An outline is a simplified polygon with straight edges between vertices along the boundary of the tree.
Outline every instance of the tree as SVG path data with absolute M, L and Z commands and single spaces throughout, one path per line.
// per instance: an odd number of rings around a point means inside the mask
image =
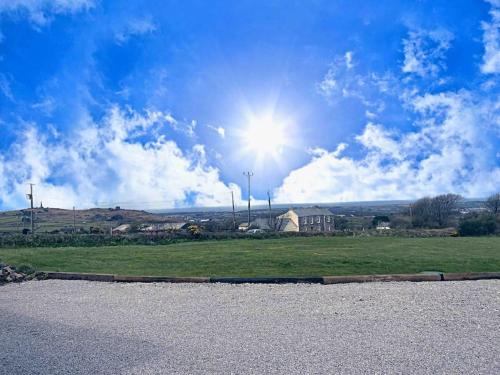
M 487 198 L 486 202 L 485 203 L 486 208 L 494 215 L 497 215 L 500 211 L 500 193 L 496 193 Z
M 340 217 L 335 217 L 334 224 L 335 229 L 338 230 L 345 230 L 349 229 L 349 221 L 343 217 L 339 216 Z
M 442 194 L 444 195 L 439 195 L 433 198 L 431 206 L 432 215 L 436 222 L 439 227 L 445 226 L 448 222 L 448 220 L 451 215 L 453 210 L 456 208 L 458 201 L 462 199 L 461 195 L 453 194 Z
M 476 236 L 492 234 L 496 231 L 496 221 L 494 216 L 490 214 L 484 214 L 480 215 L 476 214 L 472 214 L 465 217 L 461 219 L 458 230 L 461 236 Z
M 391 228 L 398 229 L 408 229 L 412 227 L 412 224 L 410 219 L 409 216 L 403 215 L 393 215 L 390 222 L 391 224 Z
M 422 198 L 418 200 L 411 206 L 412 216 L 412 222 L 414 226 L 421 227 L 443 227 L 447 225 L 450 217 L 458 202 L 461 198 L 461 196 L 454 194 L 444 194 L 432 198 L 428 197 Z
M 431 211 L 432 199 L 429 197 L 425 197 L 418 200 L 413 204 L 412 203 L 411 208 L 412 224 L 417 227 L 427 227 L 432 226 L 432 209 Z

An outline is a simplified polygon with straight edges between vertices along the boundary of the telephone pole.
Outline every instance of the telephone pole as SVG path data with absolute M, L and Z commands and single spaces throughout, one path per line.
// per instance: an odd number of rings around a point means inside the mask
M 271 192 L 267 191 L 268 198 L 269 214 L 269 227 L 273 229 L 272 216 L 271 200 L 270 193 Z
M 233 227 L 234 232 L 236 229 L 235 211 L 234 196 L 234 194 L 232 190 L 231 189 L 232 205 L 232 211 Z
M 247 176 L 248 180 L 248 225 L 247 229 L 251 228 L 250 227 L 251 208 L 251 177 L 254 175 L 253 172 L 247 171 L 248 172 L 243 172 L 243 175 Z
M 76 215 L 75 206 L 73 206 L 73 226 L 74 234 L 76 234 Z
M 34 205 L 33 203 L 34 199 L 33 192 L 33 188 L 34 184 L 33 183 L 29 183 L 30 187 L 30 192 L 31 193 L 27 194 L 27 198 L 30 200 L 31 214 L 30 220 L 31 222 L 31 234 L 34 235 Z

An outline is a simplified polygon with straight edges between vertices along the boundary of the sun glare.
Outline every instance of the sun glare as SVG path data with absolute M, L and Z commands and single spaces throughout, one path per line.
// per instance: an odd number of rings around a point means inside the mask
M 252 118 L 249 122 L 247 126 L 243 131 L 243 141 L 246 151 L 255 153 L 256 159 L 263 159 L 270 156 L 270 157 L 277 158 L 282 152 L 284 147 L 288 146 L 288 140 L 284 124 L 277 121 L 270 117 L 263 117 L 259 118 Z

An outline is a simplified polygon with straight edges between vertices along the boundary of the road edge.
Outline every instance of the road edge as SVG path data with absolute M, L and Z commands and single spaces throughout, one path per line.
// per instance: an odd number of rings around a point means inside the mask
M 333 284 L 354 283 L 379 282 L 404 282 L 447 281 L 481 280 L 490 279 L 500 279 L 500 272 L 445 273 L 434 272 L 430 273 L 407 274 L 369 275 L 333 276 L 303 277 L 184 277 L 150 276 L 131 276 L 119 275 L 44 271 L 47 276 L 46 279 L 99 281 L 104 282 L 141 283 L 163 282 L 174 283 L 218 283 L 241 284 L 245 283 L 258 284 L 311 283 L 329 285 Z

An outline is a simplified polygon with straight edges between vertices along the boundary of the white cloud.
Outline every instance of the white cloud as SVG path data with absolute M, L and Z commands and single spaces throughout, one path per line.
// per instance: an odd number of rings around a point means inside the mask
M 169 115 L 161 112 L 147 111 L 143 114 L 114 106 L 110 108 L 106 117 L 99 123 L 90 122 L 78 130 L 71 139 L 52 139 L 38 132 L 34 124 L 25 124 L 25 131 L 8 152 L 0 156 L 0 198 L 3 207 L 22 207 L 26 205 L 25 195 L 27 182 L 36 183 L 36 200 L 53 207 L 88 207 L 104 202 L 116 202 L 124 206 L 147 207 L 175 207 L 189 205 L 201 206 L 230 205 L 231 200 L 230 190 L 234 191 L 237 204 L 241 204 L 241 190 L 237 185 L 224 183 L 220 180 L 219 171 L 207 164 L 203 145 L 195 145 L 190 152 L 183 152 L 176 143 L 161 136 L 148 143 L 141 143 L 137 138 L 146 131 L 150 134 L 168 122 Z
M 393 133 L 387 130 L 381 125 L 374 124 L 370 122 L 366 125 L 363 134 L 356 136 L 356 140 L 364 146 L 368 150 L 372 152 L 377 152 L 382 157 L 388 156 L 399 160 L 401 157 L 399 144 Z
M 87 10 L 94 7 L 94 0 L 0 0 L 0 13 L 16 14 L 22 16 L 26 15 L 35 26 L 44 26 L 51 22 L 53 15 L 64 14 L 74 14 L 83 10 Z
M 333 61 L 329 64 L 329 68 L 321 81 L 316 83 L 316 91 L 326 99 L 330 101 L 336 98 L 352 96 L 353 92 L 351 89 L 356 90 L 357 86 L 362 86 L 364 77 L 355 74 L 353 70 L 355 66 L 353 62 L 353 51 L 347 51 L 344 55 L 335 57 Z M 357 91 L 353 94 L 355 95 Z
M 500 169 L 495 158 L 496 151 L 493 140 L 500 134 L 500 110 L 495 103 L 477 98 L 469 92 L 462 91 L 457 93 L 430 94 L 413 97 L 409 104 L 420 118 L 417 131 L 401 134 L 388 130 L 382 126 L 369 123 L 356 139 L 363 145 L 364 155 L 358 159 L 341 155 L 342 149 L 331 152 L 323 150 L 314 153 L 311 161 L 306 165 L 290 173 L 275 192 L 276 200 L 280 202 L 322 202 L 417 198 L 422 196 L 447 192 L 455 192 L 471 197 L 484 196 L 497 190 L 500 179 Z
M 144 18 L 135 18 L 126 23 L 126 25 L 119 30 L 120 31 L 115 32 L 115 39 L 118 44 L 122 44 L 129 40 L 131 36 L 149 34 L 156 31 L 157 27 L 150 18 L 146 17 Z
M 7 98 L 14 103 L 15 99 L 11 89 L 11 81 L 5 74 L 1 73 L 0 74 L 0 92 Z
M 368 110 L 365 111 L 365 116 L 366 118 L 371 120 L 376 118 L 378 116 L 375 113 Z
M 52 97 L 48 96 L 42 99 L 42 100 L 31 105 L 32 108 L 35 109 L 39 110 L 45 114 L 50 116 L 56 107 L 56 104 L 54 99 Z
M 189 137 L 195 137 L 196 133 L 197 121 L 195 120 L 188 121 L 184 120 L 178 120 L 169 113 L 163 114 L 162 112 L 161 116 L 175 131 L 183 134 Z
M 353 58 L 353 52 L 351 51 L 349 51 L 345 53 L 344 57 L 346 66 L 348 69 L 352 69 L 354 67 Z
M 197 121 L 195 120 L 191 120 L 191 122 L 187 124 L 186 131 L 188 135 L 188 136 L 193 137 L 195 136 L 195 132 L 197 125 Z
M 386 108 L 384 102 L 381 98 L 381 95 L 391 95 L 396 93 L 399 86 L 399 82 L 394 75 L 389 72 L 381 74 L 374 73 L 366 74 L 359 74 L 356 69 L 357 65 L 352 62 L 352 52 L 348 51 L 344 56 L 337 56 L 330 65 L 326 73 L 321 81 L 316 83 L 316 91 L 322 96 L 331 104 L 335 103 L 342 99 L 350 98 L 358 100 L 369 109 L 370 114 L 372 119 Z
M 335 66 L 331 66 L 324 77 L 323 77 L 322 81 L 317 83 L 316 86 L 317 92 L 323 96 L 327 99 L 330 99 L 337 87 L 336 75 L 336 71 Z
M 416 74 L 422 77 L 436 77 L 439 72 L 446 69 L 446 52 L 451 46 L 451 42 L 453 39 L 453 34 L 447 30 L 441 29 L 428 31 L 424 30 L 416 30 L 409 31 L 407 38 L 403 40 L 404 56 L 404 61 L 402 69 L 403 73 L 411 73 Z
M 225 137 L 225 128 L 224 128 L 220 126 L 207 125 L 207 127 L 211 129 L 217 133 L 220 137 L 224 139 Z
M 483 60 L 481 67 L 481 72 L 487 74 L 496 73 L 500 73 L 500 1 L 489 1 L 492 7 L 490 11 L 491 22 L 482 22 L 484 51 Z

